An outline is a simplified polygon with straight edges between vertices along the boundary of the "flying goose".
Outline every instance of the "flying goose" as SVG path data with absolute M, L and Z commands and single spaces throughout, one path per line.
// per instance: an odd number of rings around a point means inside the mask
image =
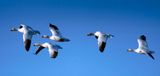
M 137 39 L 138 43 L 138 48 L 136 49 L 129 49 L 126 51 L 130 52 L 134 52 L 139 54 L 143 54 L 148 56 L 152 58 L 154 61 L 155 58 L 151 55 L 155 52 L 153 51 L 151 51 L 148 46 L 146 39 L 146 36 L 144 35 L 142 35 Z
M 46 38 L 59 42 L 67 42 L 71 40 L 68 39 L 63 37 L 58 28 L 58 27 L 52 24 L 49 24 L 49 28 L 52 34 L 52 36 L 44 35 L 43 34 L 42 38 Z
M 50 43 L 47 42 L 42 44 L 39 43 L 35 43 L 34 46 L 38 46 L 37 51 L 36 49 L 35 55 L 37 55 L 42 49 L 47 48 L 48 48 L 48 52 L 49 52 L 51 58 L 56 58 L 58 54 L 58 49 L 62 49 L 62 47 L 58 45 L 54 45 Z
M 87 36 L 95 36 L 96 40 L 97 38 L 98 44 L 98 45 L 100 52 L 103 52 L 105 48 L 106 44 L 106 40 L 109 38 L 115 37 L 114 36 L 110 34 L 106 34 L 99 31 L 94 32 L 96 33 L 88 33 Z
M 31 28 L 32 27 L 22 24 L 20 24 L 19 28 L 13 28 L 9 31 L 17 31 L 21 33 L 23 33 L 23 40 L 26 51 L 28 52 L 30 48 L 32 36 L 38 34 L 40 34 L 40 32 Z

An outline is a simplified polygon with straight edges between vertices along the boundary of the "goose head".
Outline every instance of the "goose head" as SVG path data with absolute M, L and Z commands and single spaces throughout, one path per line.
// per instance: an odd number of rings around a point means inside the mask
M 128 52 L 134 52 L 134 49 L 127 49 Z
M 10 31 L 19 31 L 15 28 L 11 28 Z
M 50 38 L 50 36 L 44 35 L 43 34 L 42 38 Z
M 17 31 L 23 33 L 25 28 L 23 28 L 25 27 L 21 25 L 17 28 L 11 28 L 10 31 Z
M 40 43 L 37 43 L 33 44 L 33 46 L 41 46 L 41 44 Z

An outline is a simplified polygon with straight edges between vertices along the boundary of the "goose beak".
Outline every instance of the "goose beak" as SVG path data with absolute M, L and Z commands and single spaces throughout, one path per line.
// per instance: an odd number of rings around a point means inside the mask
M 11 28 L 10 31 L 17 31 L 17 29 L 15 28 Z

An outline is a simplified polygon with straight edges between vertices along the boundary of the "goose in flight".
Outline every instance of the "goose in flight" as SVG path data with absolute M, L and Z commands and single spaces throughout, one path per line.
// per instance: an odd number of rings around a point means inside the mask
M 21 33 L 23 33 L 23 40 L 26 51 L 28 52 L 30 48 L 32 36 L 38 34 L 40 34 L 40 32 L 31 28 L 32 27 L 22 24 L 20 24 L 19 28 L 13 28 L 9 31 L 17 31 Z
M 44 35 L 43 34 L 42 38 L 46 38 L 59 42 L 67 42 L 71 40 L 68 39 L 63 37 L 58 28 L 58 27 L 52 24 L 49 24 L 49 28 L 52 34 L 52 36 Z
M 142 35 L 137 39 L 138 43 L 138 48 L 136 49 L 129 49 L 126 51 L 130 52 L 134 52 L 139 54 L 143 54 L 148 56 L 152 58 L 154 61 L 155 58 L 151 55 L 155 52 L 153 51 L 151 51 L 148 46 L 146 39 L 146 36 L 144 35 Z
M 97 38 L 98 44 L 98 45 L 100 52 L 103 52 L 105 48 L 107 39 L 110 38 L 114 37 L 114 36 L 110 34 L 106 34 L 99 31 L 98 31 L 94 33 L 88 33 L 87 36 L 95 36 L 96 40 Z
M 35 43 L 34 46 L 38 46 L 37 51 L 36 49 L 35 55 L 37 55 L 42 49 L 47 48 L 48 48 L 48 52 L 49 52 L 51 58 L 56 58 L 58 54 L 58 49 L 62 49 L 62 47 L 58 45 L 54 45 L 50 43 L 47 42 L 42 44 L 39 43 Z

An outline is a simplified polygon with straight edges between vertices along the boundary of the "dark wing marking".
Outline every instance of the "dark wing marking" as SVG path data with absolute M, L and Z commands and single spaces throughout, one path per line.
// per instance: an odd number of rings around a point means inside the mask
M 27 52 L 29 51 L 31 43 L 31 40 L 30 39 L 26 39 L 24 42 L 25 48 Z
M 35 54 L 36 55 L 43 49 L 46 47 L 39 46 Z
M 98 36 L 95 36 L 96 39 L 98 39 Z
M 149 57 L 150 56 L 154 61 L 154 58 L 151 53 L 147 53 Z
M 145 35 L 141 35 L 140 38 L 142 40 L 146 41 L 146 39 Z
M 61 36 L 61 32 L 60 34 L 58 27 L 54 26 L 56 25 L 50 24 L 49 26 L 50 32 L 51 30 L 52 35 Z
M 55 29 L 55 30 L 59 30 L 58 27 L 52 24 L 49 24 L 49 27 Z
M 99 46 L 100 53 L 101 52 L 103 52 L 105 48 L 106 44 L 106 42 L 102 42 Z
M 59 42 L 69 42 L 70 40 L 65 38 L 61 38 L 60 40 L 59 38 Z
M 56 52 L 55 50 L 54 52 L 51 56 L 51 58 L 56 58 L 58 54 L 57 50 Z

